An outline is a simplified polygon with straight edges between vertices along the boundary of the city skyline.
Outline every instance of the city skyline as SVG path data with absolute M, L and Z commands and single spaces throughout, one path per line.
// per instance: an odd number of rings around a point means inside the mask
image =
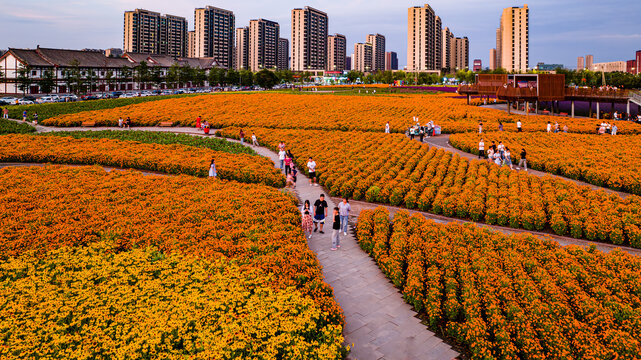
M 489 50 L 495 46 L 495 28 L 504 7 L 529 5 L 530 11 L 530 67 L 539 62 L 560 63 L 575 69 L 577 56 L 593 54 L 596 62 L 625 61 L 640 47 L 641 33 L 635 23 L 634 14 L 641 13 L 641 4 L 613 1 L 606 4 L 569 1 L 561 7 L 549 0 L 519 2 L 500 0 L 491 0 L 482 2 L 461 1 L 454 5 L 442 0 L 425 2 L 407 1 L 390 3 L 380 0 L 371 1 L 366 8 L 359 2 L 320 1 L 263 3 L 223 1 L 206 2 L 189 0 L 179 3 L 164 0 L 104 1 L 79 2 L 70 0 L 61 0 L 54 4 L 41 0 L 28 0 L 29 10 L 20 4 L 6 4 L 6 10 L 0 16 L 0 28 L 6 32 L 15 27 L 21 29 L 2 41 L 0 48 L 34 48 L 38 46 L 74 49 L 123 47 L 122 24 L 123 13 L 137 8 L 186 17 L 189 31 L 194 29 L 194 8 L 210 5 L 234 11 L 237 25 L 248 24 L 250 19 L 265 18 L 278 22 L 281 27 L 281 36 L 287 38 L 291 31 L 291 10 L 296 7 L 310 6 L 327 13 L 329 18 L 329 33 L 345 33 L 348 48 L 363 40 L 369 33 L 376 32 L 386 36 L 386 50 L 398 52 L 400 69 L 407 64 L 405 49 L 407 45 L 407 7 L 429 4 L 453 31 L 457 35 L 468 36 L 470 43 L 470 58 L 478 58 L 487 66 L 489 62 Z M 599 21 L 589 21 L 595 14 L 599 14 Z

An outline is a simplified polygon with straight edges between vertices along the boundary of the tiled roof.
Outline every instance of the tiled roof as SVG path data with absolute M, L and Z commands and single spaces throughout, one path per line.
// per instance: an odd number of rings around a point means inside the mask
M 17 58 L 23 62 L 30 66 L 52 66 L 52 64 L 48 62 L 44 59 L 37 53 L 35 49 L 19 49 L 9 48 L 7 54 L 13 54 Z

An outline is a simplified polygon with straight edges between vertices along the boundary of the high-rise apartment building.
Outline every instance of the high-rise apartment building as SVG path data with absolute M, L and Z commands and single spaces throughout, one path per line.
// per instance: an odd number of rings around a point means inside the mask
M 234 48 L 235 16 L 232 11 L 222 9 L 211 6 L 195 9 L 194 17 L 195 31 L 195 53 L 196 57 L 208 57 L 212 58 L 221 66 L 227 68 L 233 68 Z
M 291 42 L 292 42 L 291 67 L 292 71 L 324 70 L 327 64 L 327 56 L 328 18 L 327 14 L 319 10 L 306 6 L 304 9 L 297 8 L 292 10 Z
M 366 38 L 366 42 L 372 44 L 372 72 L 381 71 L 385 70 L 385 54 L 386 40 L 384 35 L 378 34 L 369 34 Z
M 435 69 L 440 71 L 443 67 L 443 57 L 442 53 L 443 49 L 443 35 L 442 22 L 440 16 L 435 16 L 435 28 L 434 32 L 435 40 L 434 38 L 435 60 Z
M 372 44 L 368 43 L 356 43 L 354 47 L 353 62 L 353 69 L 357 71 L 364 72 L 371 72 L 373 67 L 373 48 Z
M 636 65 L 635 74 L 640 74 L 641 72 L 641 50 L 637 50 L 639 51 L 636 51 Z
M 278 69 L 281 70 L 285 70 L 289 69 L 289 40 L 284 38 L 279 38 L 278 47 Z
M 184 17 L 180 17 L 171 15 L 161 15 L 160 13 L 141 9 L 137 9 L 133 11 L 126 11 L 124 14 L 124 52 L 168 55 L 176 57 L 183 57 L 187 56 L 187 45 L 188 40 L 187 31 L 187 21 Z
M 474 72 L 478 72 L 482 70 L 482 60 L 480 59 L 475 59 L 473 62 L 473 70 Z
M 336 34 L 328 36 L 328 63 L 326 69 L 329 71 L 345 71 L 346 47 L 346 37 L 341 34 Z
M 586 55 L 585 58 L 585 68 L 588 70 L 594 71 L 594 59 L 593 55 Z
M 234 47 L 235 54 L 234 59 L 235 63 L 234 68 L 237 70 L 246 70 L 250 69 L 249 60 L 249 27 L 243 27 L 235 29 L 235 49 Z
M 492 70 L 496 70 L 497 68 L 496 62 L 497 63 L 496 58 L 497 60 L 496 55 L 497 57 L 496 49 L 492 48 L 494 49 L 490 49 L 489 58 L 489 69 Z
M 347 56 L 345 60 L 345 70 L 349 70 L 348 71 L 352 70 L 352 65 L 353 53 L 351 56 Z
M 385 69 L 386 70 L 398 70 L 398 57 L 396 52 L 386 52 Z
M 461 38 L 457 37 L 454 38 L 451 46 L 453 55 L 452 60 L 452 70 L 465 70 L 469 69 L 469 41 L 467 37 L 463 37 Z
M 195 56 L 195 33 L 194 31 L 190 31 L 188 32 L 187 51 L 187 57 L 194 58 Z
M 577 71 L 580 71 L 585 69 L 584 57 L 581 56 L 577 58 Z
M 280 36 L 280 27 L 278 23 L 273 21 L 262 19 L 250 20 L 249 31 L 249 49 L 248 53 L 249 59 L 249 68 L 255 72 L 265 69 L 276 69 L 278 65 L 278 43 Z
M 180 17 L 171 15 L 164 15 L 160 17 L 159 42 L 159 54 L 167 55 L 177 57 L 186 57 L 188 54 L 188 26 L 187 21 L 184 17 Z
M 436 70 L 436 65 L 435 36 L 434 32 L 436 28 L 436 18 L 434 10 L 427 4 L 422 7 L 412 7 L 408 9 L 408 26 L 407 71 L 413 71 Z
M 502 42 L 501 36 L 501 32 L 500 28 L 497 28 L 496 33 L 496 46 L 495 51 L 496 49 L 495 64 L 496 68 L 501 68 L 501 40 Z
M 526 72 L 529 67 L 529 10 L 526 3 L 523 8 L 515 7 L 505 8 L 502 14 L 499 28 L 497 31 L 497 50 L 498 66 L 503 68 L 510 72 Z
M 440 32 L 442 33 L 441 40 L 442 44 L 441 57 L 441 67 L 448 71 L 453 68 L 451 58 L 452 60 L 452 39 L 455 37 L 448 27 L 446 27 Z

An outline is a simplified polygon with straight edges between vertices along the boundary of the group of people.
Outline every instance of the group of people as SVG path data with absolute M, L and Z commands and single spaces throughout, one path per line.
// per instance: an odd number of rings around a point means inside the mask
M 429 121 L 423 126 L 421 126 L 418 117 L 414 117 L 415 125 L 409 128 L 408 132 L 411 139 L 414 140 L 414 138 L 418 136 L 421 143 L 424 141 L 424 136 L 430 137 L 435 136 L 436 127 L 433 121 Z
M 131 121 L 130 117 L 127 117 L 126 121 L 125 119 L 124 121 L 122 117 L 120 117 L 118 121 L 118 126 L 121 128 L 125 128 L 129 129 L 131 125 Z
M 601 122 L 603 123 L 597 124 L 596 130 L 597 134 L 601 135 L 605 134 L 616 135 L 618 130 L 618 128 L 616 124 L 612 124 L 605 122 Z
M 315 202 L 312 207 L 309 200 L 305 200 L 303 207 L 301 211 L 302 215 L 302 227 L 306 237 L 310 240 L 313 233 L 317 232 L 324 234 L 323 228 L 328 215 L 328 204 L 323 193 L 319 198 Z M 334 207 L 332 217 L 332 245 L 331 250 L 334 251 L 340 248 L 340 232 L 346 237 L 348 228 L 348 218 L 351 207 L 347 198 L 343 198 L 339 205 Z
M 196 120 L 196 128 L 201 131 L 202 131 L 206 134 L 209 134 L 210 129 L 210 125 L 207 120 L 202 120 L 201 116 L 198 116 Z
M 285 150 L 285 143 L 280 141 L 279 146 L 279 153 L 278 153 L 280 164 L 280 169 L 285 172 L 286 180 L 286 187 L 296 188 L 297 178 L 298 171 L 295 165 L 293 158 L 293 154 L 289 150 Z
M 641 122 L 641 113 L 639 113 L 636 117 L 630 114 L 625 112 L 620 113 L 616 111 L 615 111 L 613 115 L 613 119 L 616 120 L 625 120 L 637 122 L 637 123 Z
M 38 113 L 34 112 L 32 116 L 32 124 L 37 126 L 38 122 Z M 5 107 L 3 110 L 3 118 L 5 119 L 9 119 L 9 112 L 8 108 Z M 28 113 L 25 109 L 22 114 L 23 118 L 24 123 L 25 122 L 29 121 L 28 117 Z
M 546 132 L 549 133 L 559 133 L 561 130 L 561 128 L 558 122 L 555 121 L 554 127 L 549 120 L 546 126 Z M 567 125 L 567 123 L 565 126 L 564 124 L 562 129 L 564 133 L 567 133 L 569 129 Z
M 479 152 L 478 159 L 485 158 L 499 166 L 508 166 L 512 169 L 514 169 L 512 161 L 510 149 L 507 147 L 500 140 L 498 146 L 493 140 L 491 145 L 487 148 L 487 155 L 485 149 L 485 144 L 483 139 L 480 139 L 479 146 Z M 520 160 L 517 169 L 523 168 L 527 172 L 527 154 L 526 150 L 522 147 L 520 155 Z

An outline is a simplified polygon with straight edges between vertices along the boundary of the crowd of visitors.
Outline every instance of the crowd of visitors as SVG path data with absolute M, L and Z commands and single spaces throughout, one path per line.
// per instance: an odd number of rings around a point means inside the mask
M 440 130 L 441 130 L 439 126 L 434 124 L 434 122 L 430 120 L 422 127 L 418 118 L 414 117 L 415 124 L 409 128 L 408 133 L 411 139 L 414 140 L 417 136 L 420 142 L 424 142 L 424 138 L 427 136 L 428 138 L 433 136 L 440 135 Z M 387 133 L 387 127 L 386 130 Z
M 201 117 L 202 116 L 198 116 L 196 120 L 196 129 L 197 129 L 204 132 L 204 134 L 209 135 L 210 131 L 210 125 L 207 120 L 203 121 Z
M 616 135 L 618 130 L 618 128 L 616 124 L 611 124 L 607 122 L 602 122 L 602 123 L 596 125 L 596 133 L 600 135 L 608 134 L 612 135 Z
M 488 159 L 488 161 L 492 162 L 499 166 L 508 166 L 512 169 L 514 169 L 510 149 L 501 142 L 500 140 L 498 145 L 493 141 L 486 151 L 484 140 L 481 138 L 478 146 L 478 158 Z M 520 160 L 517 169 L 523 168 L 527 172 L 527 151 L 522 147 L 520 155 Z

